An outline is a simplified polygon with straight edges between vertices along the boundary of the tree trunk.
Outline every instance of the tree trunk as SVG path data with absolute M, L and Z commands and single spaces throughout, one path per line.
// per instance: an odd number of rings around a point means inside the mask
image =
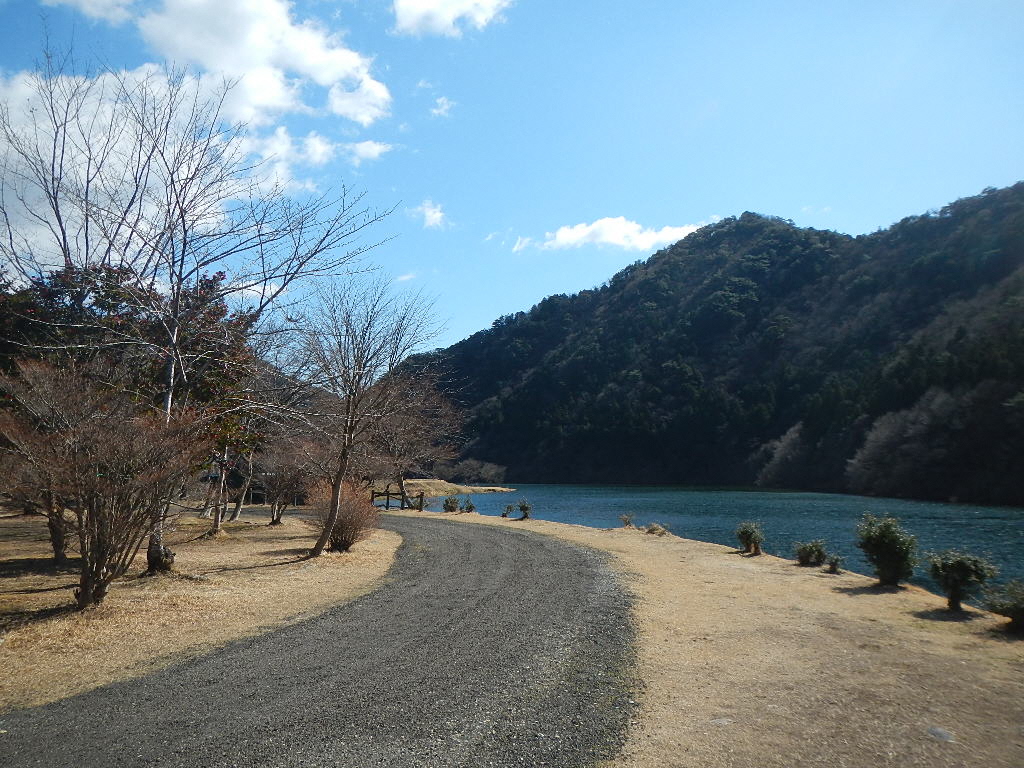
M 404 474 L 399 472 L 398 479 L 401 497 L 400 509 L 405 509 L 411 505 L 408 502 L 407 493 Z
M 75 597 L 78 609 L 82 610 L 102 602 L 108 591 L 108 582 L 96 577 L 96 568 L 83 562 L 78 589 L 75 590 Z
M 222 455 L 218 461 L 219 471 L 219 477 L 216 489 L 216 500 L 213 507 L 212 521 L 210 530 L 205 534 L 210 536 L 215 535 L 220 532 L 223 519 L 224 508 L 226 504 L 227 459 L 228 454 L 226 446 Z
M 338 469 L 332 481 L 332 489 L 329 512 L 323 530 L 310 554 L 311 557 L 316 557 L 322 554 L 328 543 L 335 524 L 339 516 L 342 488 L 348 464 L 347 450 L 342 456 Z
M 163 544 L 163 533 L 164 523 L 169 503 L 164 508 L 154 513 L 152 526 L 147 546 L 147 568 L 146 573 L 151 575 L 172 570 L 175 557 L 174 552 L 168 547 Z
M 954 612 L 962 612 L 962 595 L 955 591 L 951 591 L 947 596 L 947 602 L 948 610 Z
M 284 508 L 284 503 L 277 500 L 273 500 L 271 508 L 271 518 L 270 525 L 278 525 L 282 524 L 282 516 Z
M 214 493 L 217 486 L 211 479 L 207 484 L 208 485 L 207 492 L 204 499 L 204 504 L 202 509 L 198 515 L 199 518 L 210 518 Z
M 225 491 L 226 471 L 222 468 L 216 502 L 213 509 L 212 523 L 208 535 L 215 535 L 220 532 L 224 509 L 226 505 Z
M 68 544 L 68 531 L 63 509 L 58 506 L 50 493 L 44 493 L 43 497 L 44 501 L 50 542 L 53 552 L 55 562 L 59 565 L 65 564 L 68 560 L 66 552 Z
M 51 547 L 52 547 L 55 561 L 58 565 L 66 564 L 68 560 L 66 552 L 67 548 L 67 529 L 66 522 L 63 516 L 63 510 L 55 513 L 48 515 L 47 522 Z
M 251 485 L 254 470 L 253 463 L 254 451 L 250 451 L 246 457 L 247 469 L 247 473 L 238 495 L 233 509 L 228 521 L 233 522 L 240 518 L 240 514 L 244 504 L 245 497 L 248 492 Z
M 237 521 L 240 517 L 241 510 L 243 506 L 244 494 L 246 490 L 244 487 L 241 494 L 234 499 L 234 506 L 228 519 L 228 522 L 232 522 Z

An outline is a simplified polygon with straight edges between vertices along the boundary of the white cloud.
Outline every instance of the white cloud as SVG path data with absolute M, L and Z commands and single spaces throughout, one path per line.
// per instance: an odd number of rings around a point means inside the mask
M 337 145 L 322 136 L 313 130 L 303 140 L 303 151 L 307 162 L 311 165 L 318 166 L 323 165 L 333 159 L 337 149 Z
M 560 227 L 554 233 L 548 232 L 540 247 L 547 249 L 563 249 L 580 247 L 584 245 L 610 245 L 630 250 L 646 251 L 678 241 L 700 228 L 703 224 L 676 226 L 666 226 L 657 230 L 644 228 L 639 224 L 620 216 L 599 219 L 593 222 Z M 518 240 L 514 250 L 522 250 Z
M 294 138 L 285 126 L 278 126 L 272 133 L 262 136 L 250 136 L 245 139 L 245 150 L 259 159 L 261 164 L 258 174 L 266 181 L 280 184 L 292 189 L 311 189 L 315 186 L 312 182 L 298 178 L 295 170 L 297 166 L 314 167 L 323 165 L 333 159 L 342 147 L 314 131 L 301 138 Z
M 431 115 L 438 117 L 448 117 L 451 110 L 457 103 L 443 96 L 436 98 L 436 106 L 431 109 Z
M 416 278 L 417 275 L 414 273 L 409 273 L 398 276 L 395 281 L 401 282 L 405 282 Z
M 519 252 L 530 246 L 533 242 L 532 238 L 526 237 L 527 238 L 521 237 L 517 237 L 516 241 L 512 249 L 514 253 Z
M 144 39 L 162 56 L 175 61 L 197 65 L 209 73 L 240 80 L 227 104 L 231 117 L 255 123 L 266 122 L 278 113 L 310 109 L 302 100 L 302 89 L 311 83 L 327 89 L 326 107 L 332 112 L 366 126 L 388 114 L 391 98 L 388 88 L 370 74 L 372 60 L 346 47 L 339 38 L 312 20 L 299 21 L 293 17 L 291 4 L 284 0 L 163 0 L 160 6 L 137 20 Z
M 377 160 L 384 154 L 392 149 L 392 145 L 385 143 L 369 140 L 344 145 L 344 149 L 348 155 L 349 162 L 356 167 L 360 166 L 363 162 Z
M 436 204 L 428 198 L 423 203 L 412 210 L 413 213 L 422 217 L 424 228 L 442 228 L 446 222 L 446 216 L 440 204 Z
M 395 30 L 400 33 L 416 35 L 435 34 L 456 37 L 461 36 L 464 26 L 470 26 L 480 30 L 495 20 L 500 20 L 500 12 L 512 4 L 512 0 L 394 0 L 393 7 L 396 20 Z
M 50 6 L 58 6 L 63 5 L 72 7 L 91 18 L 100 19 L 114 24 L 118 24 L 128 20 L 131 16 L 130 8 L 135 0 L 42 0 L 43 5 Z

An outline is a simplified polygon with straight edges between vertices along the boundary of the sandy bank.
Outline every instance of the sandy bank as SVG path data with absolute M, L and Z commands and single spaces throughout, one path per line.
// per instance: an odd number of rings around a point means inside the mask
M 407 492 L 412 495 L 422 492 L 429 498 L 439 497 L 451 495 L 457 495 L 491 493 L 514 492 L 514 488 L 495 486 L 472 486 L 455 484 L 437 479 L 412 479 L 406 481 Z
M 542 521 L 517 522 L 473 514 L 444 516 L 468 524 L 524 527 L 609 552 L 638 599 L 636 614 L 640 637 L 639 674 L 645 682 L 640 715 L 614 768 L 780 766 L 872 767 L 877 766 L 1024 766 L 1024 644 L 1005 635 L 1003 618 L 973 609 L 965 621 L 949 621 L 943 598 L 916 587 L 881 593 L 871 587 L 875 580 L 849 572 L 835 577 L 773 556 L 743 557 L 728 547 L 669 536 L 659 538 L 629 529 L 606 530 Z

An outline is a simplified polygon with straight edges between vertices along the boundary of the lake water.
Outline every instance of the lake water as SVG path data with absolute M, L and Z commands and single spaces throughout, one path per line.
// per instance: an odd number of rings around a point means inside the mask
M 518 485 L 514 493 L 476 494 L 471 497 L 479 513 L 499 516 L 506 505 L 525 497 L 532 505 L 534 518 L 599 527 L 620 527 L 619 515 L 630 514 L 636 526 L 659 521 L 678 536 L 736 546 L 734 531 L 739 521 L 760 521 L 766 537 L 765 552 L 791 558 L 793 541 L 825 539 L 828 550 L 844 556 L 844 568 L 869 575 L 872 571 L 855 544 L 855 526 L 864 512 L 900 518 L 904 527 L 917 537 L 921 552 L 957 548 L 989 557 L 1000 569 L 999 581 L 1024 578 L 1024 508 L 978 506 L 885 499 L 835 494 L 691 489 L 676 487 L 636 486 Z M 913 581 L 931 587 L 924 565 L 920 565 Z M 434 500 L 430 508 L 440 509 L 440 500 Z

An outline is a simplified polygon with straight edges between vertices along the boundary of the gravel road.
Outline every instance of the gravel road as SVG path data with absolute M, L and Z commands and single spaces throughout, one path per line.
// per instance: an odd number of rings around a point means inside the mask
M 632 711 L 630 671 L 634 639 L 629 617 L 630 600 L 599 553 L 525 531 L 426 519 L 385 517 L 384 525 L 405 537 L 396 562 L 384 585 L 369 595 L 321 615 L 131 682 L 115 684 L 46 706 L 0 717 L 0 767 L 16 767 L 243 766 L 275 767 L 464 766 L 588 766 L 617 752 Z

